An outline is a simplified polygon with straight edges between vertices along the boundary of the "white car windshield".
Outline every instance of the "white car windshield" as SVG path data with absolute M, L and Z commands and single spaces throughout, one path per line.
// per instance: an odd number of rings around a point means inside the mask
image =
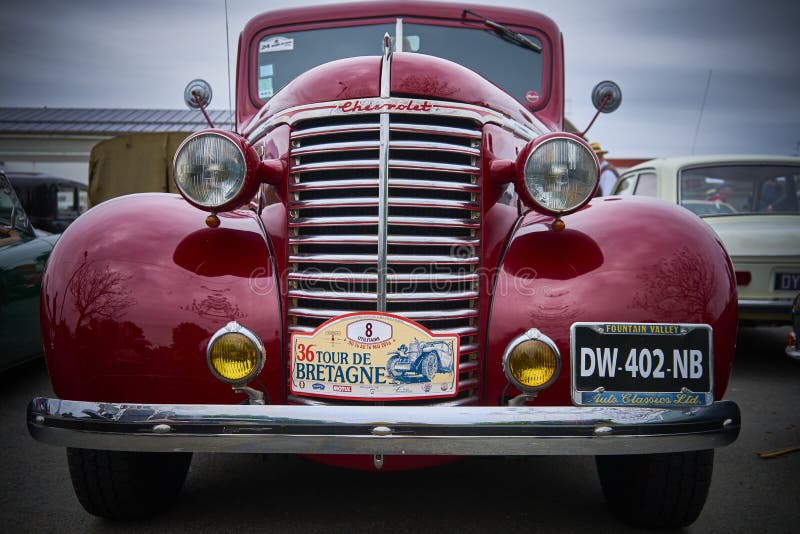
M 681 205 L 702 216 L 741 214 L 800 214 L 800 167 L 792 166 L 755 164 L 724 165 L 692 168 L 681 171 L 679 183 Z

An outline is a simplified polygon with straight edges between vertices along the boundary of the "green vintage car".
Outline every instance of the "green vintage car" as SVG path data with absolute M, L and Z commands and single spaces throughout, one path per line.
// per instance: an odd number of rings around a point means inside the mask
M 720 237 L 729 254 L 735 269 L 738 288 L 739 318 L 741 324 L 787 325 L 792 323 L 792 303 L 800 291 L 800 158 L 764 155 L 705 155 L 656 159 L 642 163 L 626 171 L 616 183 L 613 194 L 649 196 L 679 204 L 703 218 Z
M 59 235 L 42 233 L 34 229 L 4 172 L 0 170 L 0 371 L 41 355 L 42 347 L 39 313 L 40 291 L 45 264 Z

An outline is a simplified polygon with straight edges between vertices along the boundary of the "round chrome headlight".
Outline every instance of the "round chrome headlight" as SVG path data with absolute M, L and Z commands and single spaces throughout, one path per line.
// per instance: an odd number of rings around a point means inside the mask
M 241 193 L 245 186 L 248 168 L 245 154 L 241 147 L 232 138 L 217 132 L 204 132 L 190 137 L 179 147 L 174 160 L 174 176 L 176 184 L 181 193 L 191 202 L 202 208 L 218 209 L 230 203 Z
M 585 205 L 592 197 L 598 183 L 599 169 L 596 157 L 589 146 L 575 137 L 560 133 L 536 144 L 525 160 L 522 176 L 528 198 L 544 211 L 557 215 L 567 214 Z
M 506 376 L 512 384 L 522 391 L 527 392 L 534 392 L 545 388 L 552 384 L 559 374 L 561 366 L 561 357 L 556 345 L 551 339 L 536 329 L 531 329 L 510 342 L 504 353 L 502 362 Z
M 235 386 L 244 385 L 259 374 L 264 364 L 264 348 L 260 340 L 253 332 L 234 321 L 232 321 L 215 333 L 210 340 L 207 349 L 207 361 L 212 374 L 220 380 Z

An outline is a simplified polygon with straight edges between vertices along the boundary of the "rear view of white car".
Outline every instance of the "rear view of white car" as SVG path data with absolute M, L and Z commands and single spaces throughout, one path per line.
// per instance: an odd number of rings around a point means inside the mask
M 744 324 L 790 325 L 792 318 L 792 303 L 800 291 L 800 158 L 792 157 L 730 155 L 726 156 L 701 156 L 655 159 L 630 168 L 615 185 L 614 194 L 652 196 L 681 205 L 704 219 L 720 236 L 733 262 L 738 286 L 739 320 Z

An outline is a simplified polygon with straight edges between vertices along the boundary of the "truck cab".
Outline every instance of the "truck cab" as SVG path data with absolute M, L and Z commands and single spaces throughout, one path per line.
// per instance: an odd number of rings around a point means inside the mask
M 638 525 L 678 527 L 697 519 L 709 489 L 713 449 L 735 441 L 741 421 L 737 405 L 723 399 L 730 375 L 736 335 L 736 286 L 731 264 L 716 234 L 687 210 L 651 199 L 596 197 L 599 162 L 583 136 L 565 131 L 562 35 L 552 19 L 530 10 L 438 3 L 341 4 L 272 11 L 251 19 L 239 36 L 235 132 L 211 128 L 190 135 L 177 150 L 173 170 L 179 194 L 132 195 L 102 203 L 76 221 L 54 249 L 45 277 L 42 313 L 46 354 L 56 398 L 34 398 L 29 408 L 29 431 L 39 440 L 67 447 L 73 481 L 82 505 L 93 515 L 130 518 L 162 509 L 180 490 L 193 452 L 299 453 L 341 467 L 376 470 L 423 468 L 467 455 L 595 455 L 605 496 L 619 518 Z M 598 109 L 610 111 L 620 98 L 607 82 L 593 96 Z M 101 306 L 85 307 L 86 279 L 106 284 Z M 107 494 L 96 477 L 111 477 L 129 493 Z

